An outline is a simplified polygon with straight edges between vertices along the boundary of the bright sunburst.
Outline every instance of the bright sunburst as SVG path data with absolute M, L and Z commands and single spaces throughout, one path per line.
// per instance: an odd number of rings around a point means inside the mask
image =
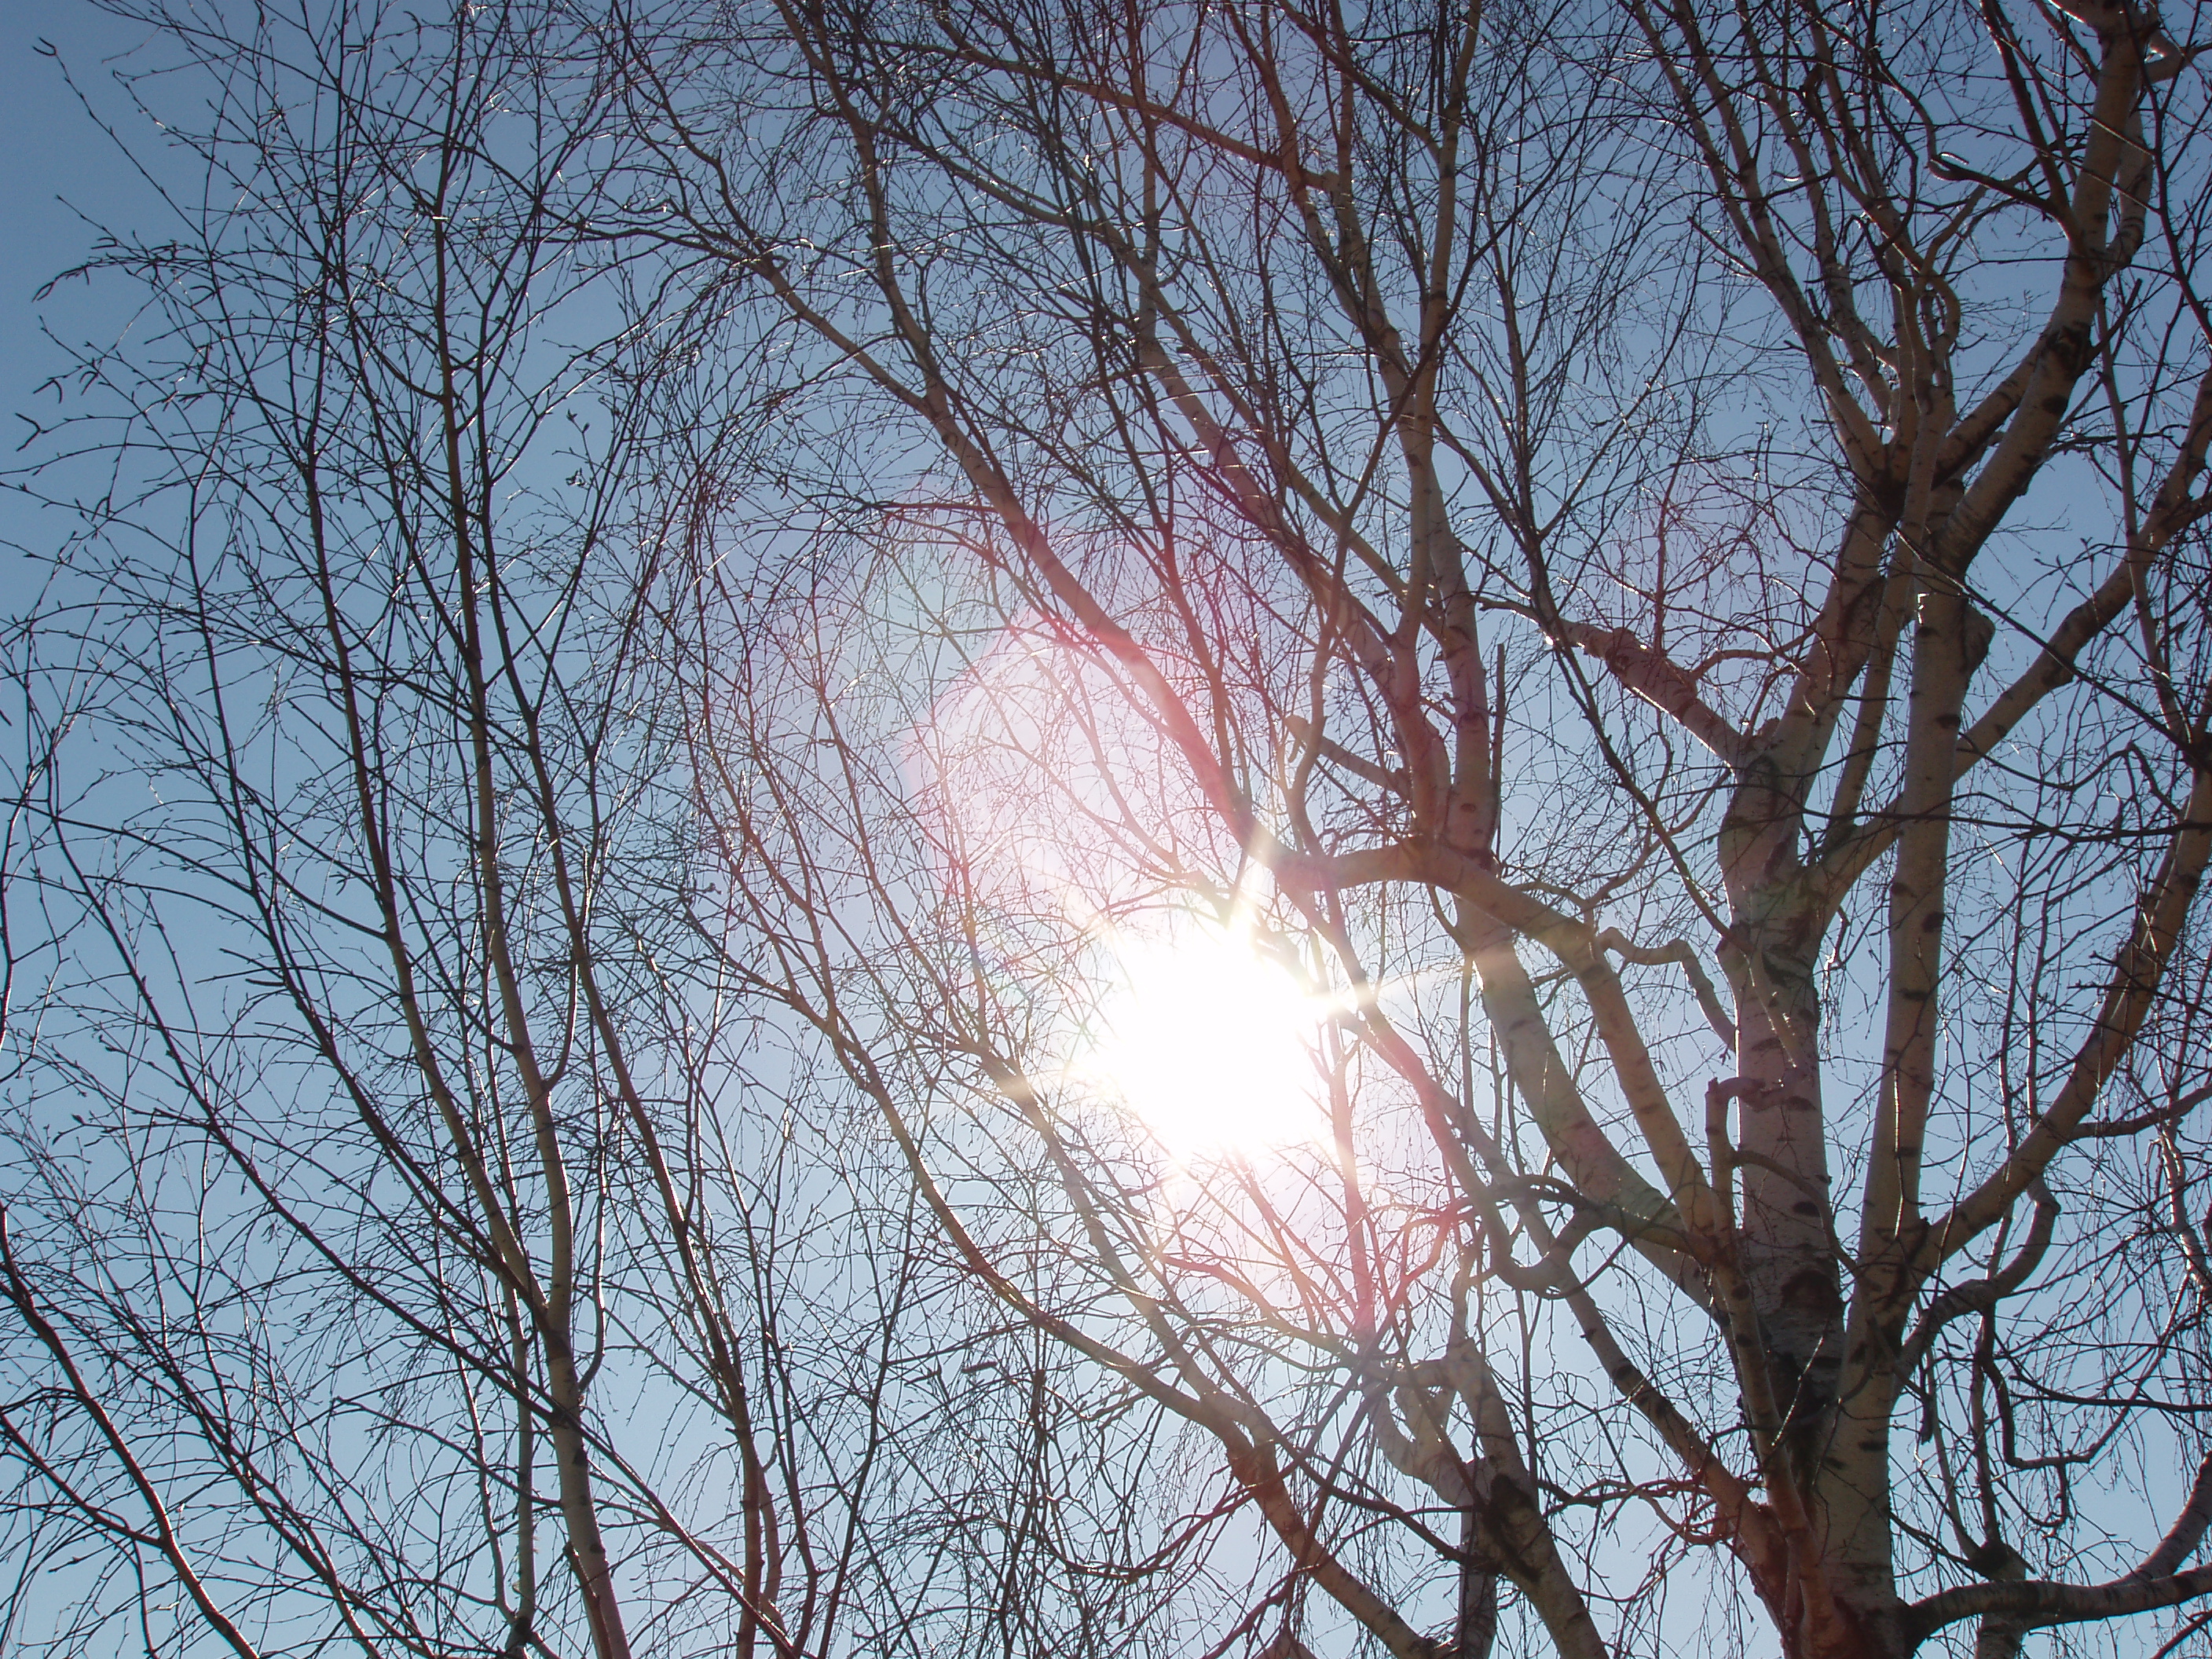
M 1238 933 L 1190 927 L 1171 939 L 1115 939 L 1121 980 L 1103 1009 L 1106 1032 L 1091 1066 L 1172 1154 L 1181 1157 L 1221 1152 L 1242 1152 L 1312 1139 L 1325 1128 L 1312 1050 L 1323 1011 L 1281 966 L 1256 953 Z

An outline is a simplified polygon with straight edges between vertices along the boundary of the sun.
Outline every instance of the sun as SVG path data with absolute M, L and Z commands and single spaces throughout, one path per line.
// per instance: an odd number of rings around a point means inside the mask
M 1313 1051 L 1326 1009 L 1280 965 L 1257 953 L 1238 931 L 1192 926 L 1170 939 L 1115 938 L 1118 982 L 1102 1008 L 1104 1031 L 1089 1070 L 1119 1097 L 1172 1155 L 1182 1158 L 1252 1152 L 1312 1139 L 1326 1128 Z

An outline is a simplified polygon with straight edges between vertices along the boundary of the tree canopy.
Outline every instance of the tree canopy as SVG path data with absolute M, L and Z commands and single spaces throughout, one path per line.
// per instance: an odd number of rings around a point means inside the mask
M 40 1652 L 1196 1655 L 1775 1654 L 1802 1659 L 2202 1650 L 2212 1618 L 2207 981 L 2200 883 L 2212 848 L 2212 322 L 2195 270 L 2212 229 L 2203 18 L 2129 4 L 1682 0 L 1421 6 L 773 3 L 252 8 L 102 0 L 148 38 L 88 94 L 164 189 L 165 223 L 118 227 L 81 273 L 140 320 L 79 361 L 16 481 L 66 513 L 9 636 L 4 1175 L 0 1644 Z

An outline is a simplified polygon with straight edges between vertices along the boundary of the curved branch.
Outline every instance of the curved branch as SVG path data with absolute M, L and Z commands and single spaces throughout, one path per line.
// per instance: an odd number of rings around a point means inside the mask
M 2028 1236 L 2011 1261 L 1990 1276 L 1948 1288 L 1933 1298 L 1899 1354 L 1896 1368 L 1899 1376 L 1908 1376 L 1916 1369 L 1944 1327 L 1967 1314 L 1988 1311 L 2020 1288 L 2039 1265 L 2051 1241 L 2060 1206 L 2044 1183 L 2038 1180 L 2029 1187 L 2035 1200 Z
M 2136 1570 L 2124 1577 L 2096 1585 L 2075 1585 L 2045 1580 L 1986 1583 L 1955 1587 L 1923 1599 L 1905 1610 L 1908 1645 L 1915 1645 L 1944 1626 L 1965 1619 L 1993 1614 L 2023 1620 L 2028 1627 L 2112 1619 L 2172 1607 L 2212 1592 L 2212 1565 L 2201 1565 L 2185 1573 L 2174 1571 L 2197 1548 L 2212 1521 L 2212 1455 L 2199 1465 L 2189 1498 L 2168 1534 Z
M 2055 1098 L 2004 1162 L 1924 1236 L 1915 1266 L 1918 1272 L 1929 1272 L 2002 1217 L 2021 1193 L 2039 1179 L 2051 1159 L 2075 1134 L 2148 1018 L 2202 884 L 2208 860 L 2212 860 L 2212 769 L 2198 769 L 2182 817 L 2160 869 L 2139 904 L 2130 937 L 2119 951 L 2097 1020 Z

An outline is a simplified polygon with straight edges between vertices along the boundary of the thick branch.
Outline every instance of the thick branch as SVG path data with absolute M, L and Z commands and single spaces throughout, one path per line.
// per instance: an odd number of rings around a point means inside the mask
M 1741 764 L 1746 752 L 1743 737 L 1734 726 L 1700 698 L 1696 679 L 1661 651 L 1644 645 L 1627 628 L 1609 629 L 1553 617 L 1546 629 L 1559 642 L 1571 645 L 1603 662 L 1617 680 L 1628 690 L 1672 716 L 1688 733 L 1731 768 Z

